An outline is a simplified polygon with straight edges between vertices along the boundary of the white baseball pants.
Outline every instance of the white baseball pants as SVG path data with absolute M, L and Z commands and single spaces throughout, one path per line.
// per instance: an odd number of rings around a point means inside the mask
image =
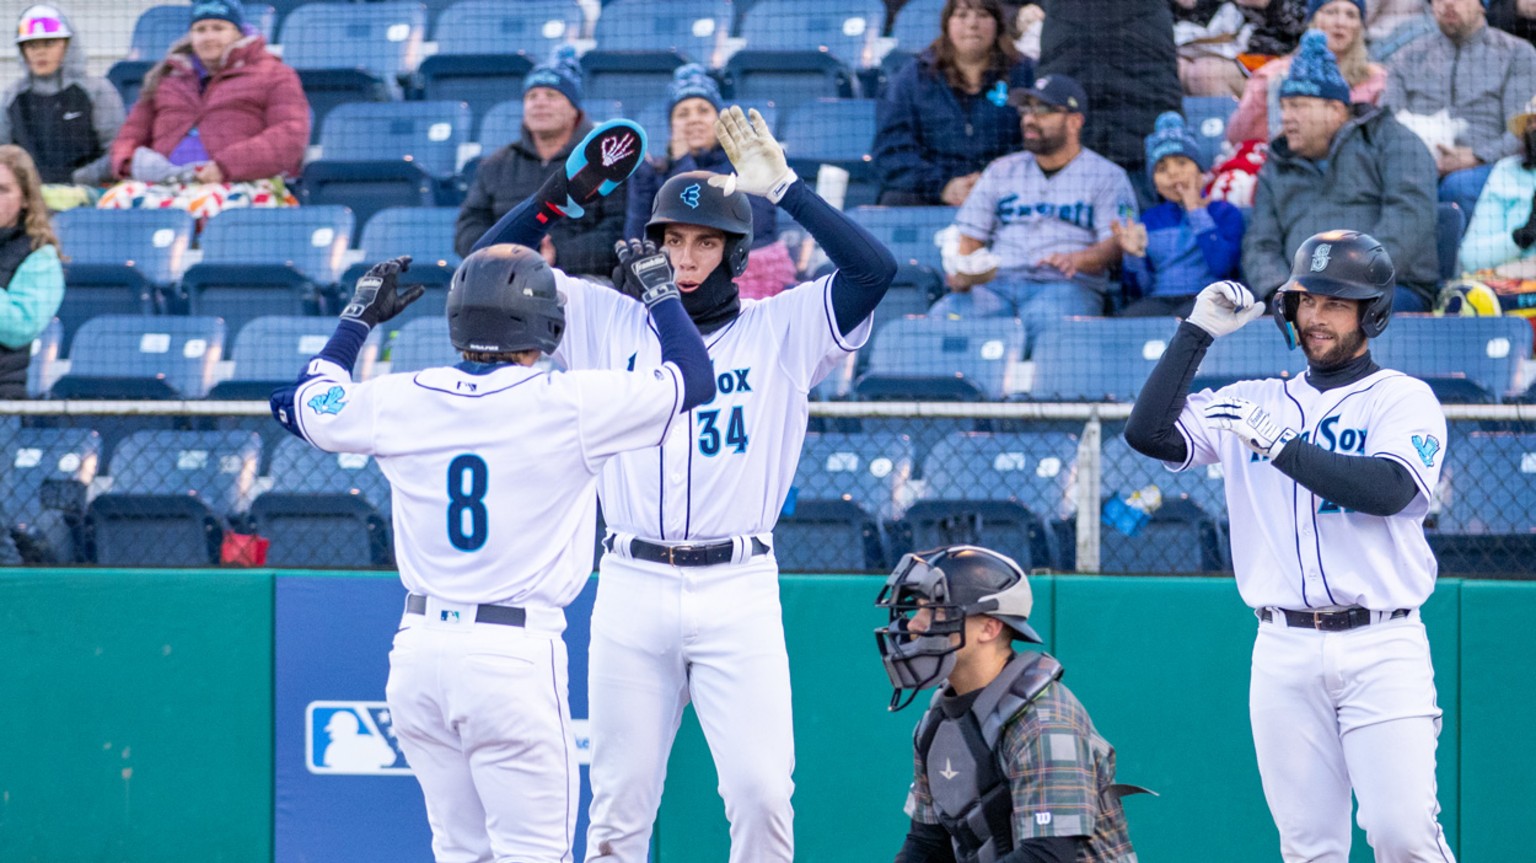
M 713 756 L 730 826 L 730 862 L 792 861 L 793 738 L 789 672 L 781 617 L 776 560 L 769 553 L 741 563 L 685 568 L 628 559 L 611 552 L 603 556 L 591 631 L 589 659 L 589 727 L 592 744 L 590 774 L 593 790 L 586 861 L 645 863 L 668 760 L 685 705 L 692 701 Z
M 405 614 L 391 652 L 386 696 L 400 745 L 424 793 L 436 863 L 570 863 L 579 800 L 579 775 L 570 724 L 566 648 L 561 636 L 565 618 L 559 609 L 529 609 L 525 628 L 473 622 L 475 607 L 429 601 L 425 615 Z
M 1435 753 L 1440 722 L 1427 636 L 1416 612 L 1407 617 L 1334 633 L 1286 626 L 1281 616 L 1259 625 L 1252 661 L 1250 714 L 1259 768 L 1266 799 L 1280 834 L 1282 858 L 1289 863 L 1348 863 L 1351 838 L 1351 788 L 1358 801 L 1358 818 L 1379 863 L 1455 863 L 1437 820 Z

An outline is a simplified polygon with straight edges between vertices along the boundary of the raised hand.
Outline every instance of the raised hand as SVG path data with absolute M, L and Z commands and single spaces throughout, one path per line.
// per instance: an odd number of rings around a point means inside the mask
M 375 264 L 356 283 L 353 296 L 340 315 L 341 319 L 360 321 L 370 328 L 393 318 L 424 294 L 425 288 L 421 285 L 408 285 L 403 288 L 398 287 L 399 274 L 408 270 L 412 258 L 408 255 L 394 258 Z

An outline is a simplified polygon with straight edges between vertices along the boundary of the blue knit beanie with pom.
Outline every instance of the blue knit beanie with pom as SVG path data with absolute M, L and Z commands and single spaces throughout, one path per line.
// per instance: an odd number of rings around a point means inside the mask
M 556 90 L 566 97 L 574 107 L 580 109 L 583 95 L 582 82 L 582 74 L 575 48 L 568 44 L 562 44 L 555 48 L 546 62 L 533 68 L 523 80 L 523 94 L 536 87 L 544 87 Z
M 668 89 L 668 114 L 681 102 L 690 98 L 701 98 L 707 101 L 718 111 L 722 108 L 723 102 L 718 86 L 701 64 L 689 63 L 677 68 Z
M 1171 111 L 1161 114 L 1156 120 L 1154 132 L 1145 139 L 1146 169 L 1151 174 L 1162 159 L 1176 155 L 1187 157 L 1196 163 L 1202 172 L 1209 167 L 1195 137 L 1180 114 Z
M 1310 30 L 1302 38 L 1300 47 L 1290 66 L 1289 73 L 1281 85 L 1280 98 L 1307 96 L 1336 100 L 1348 105 L 1351 101 L 1349 86 L 1342 76 L 1334 56 L 1327 46 L 1326 36 L 1320 31 Z

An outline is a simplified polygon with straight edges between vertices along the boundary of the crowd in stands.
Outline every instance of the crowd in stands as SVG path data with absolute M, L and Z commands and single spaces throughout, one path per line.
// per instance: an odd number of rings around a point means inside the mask
M 953 208 L 944 253 L 934 261 L 930 317 L 1019 318 L 1031 344 L 1064 316 L 1179 316 L 1209 281 L 1237 277 L 1265 297 L 1282 283 L 1300 240 L 1327 227 L 1363 230 L 1384 241 L 1398 267 L 1397 311 L 1435 310 L 1446 283 L 1461 275 L 1513 291 L 1536 274 L 1536 136 L 1529 121 L 1536 111 L 1536 3 L 1496 0 L 889 0 L 870 33 L 910 34 L 866 41 L 863 56 L 836 57 L 827 93 L 866 136 L 847 168 L 846 207 Z M 24 205 L 9 230 L 48 221 L 28 211 L 33 177 L 48 211 L 77 207 L 189 210 L 202 227 L 228 209 L 337 203 L 303 181 L 331 112 L 304 64 L 268 49 L 272 10 L 231 0 L 198 0 L 186 9 L 187 27 L 130 91 L 85 72 L 85 33 L 58 3 L 33 5 L 21 12 L 15 41 L 24 73 L 4 94 L 0 138 L 32 156 L 3 160 Z M 492 141 L 490 113 L 476 109 L 480 156 L 422 186 L 430 203 L 458 208 L 450 246 L 461 257 L 489 226 L 539 187 L 589 129 L 612 114 L 614 99 L 593 95 L 586 24 L 511 78 L 516 134 Z M 539 251 L 567 271 L 603 280 L 614 270 L 614 241 L 637 233 L 662 182 L 685 170 L 731 171 L 712 130 L 716 114 L 746 89 L 746 70 L 730 65 L 724 38 L 717 53 L 634 70 L 627 87 L 648 97 L 622 110 L 650 117 L 651 155 L 622 192 L 555 226 Z M 820 261 L 796 225 L 759 199 L 743 296 L 768 297 L 814 272 Z M 13 284 L 7 308 L 33 329 L 47 304 Z M 719 23 L 735 34 L 765 0 L 738 1 Z M 7 277 L 36 274 L 43 262 L 5 259 Z M 780 117 L 789 155 L 809 153 Z M 643 4 L 656 0 L 606 0 L 596 12 Z M 34 258 L 58 244 L 33 232 Z M 5 324 L 0 345 L 32 337 Z M 377 209 L 358 199 L 356 229 Z M 449 144 L 469 144 L 468 129 L 450 129 Z M 807 141 L 840 129 L 799 130 Z M 803 108 L 785 94 L 781 115 Z M 781 53 L 786 70 L 805 58 Z

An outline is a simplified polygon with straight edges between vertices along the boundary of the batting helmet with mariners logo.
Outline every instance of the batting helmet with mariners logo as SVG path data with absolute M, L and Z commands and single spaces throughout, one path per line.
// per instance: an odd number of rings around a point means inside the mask
M 698 171 L 680 173 L 665 182 L 654 198 L 652 214 L 646 226 L 647 236 L 660 245 L 666 224 L 694 225 L 721 230 L 726 236 L 724 259 L 728 264 L 731 278 L 739 277 L 745 270 L 753 234 L 752 210 L 747 195 L 735 188 L 735 175 Z
M 559 345 L 565 326 L 564 300 L 557 289 L 553 271 L 537 251 L 516 244 L 497 244 L 478 250 L 463 260 L 452 278 L 446 302 L 446 313 L 452 345 L 461 352 L 504 353 L 535 349 L 549 354 Z
M 1361 301 L 1361 330 L 1367 338 L 1375 338 L 1383 332 L 1390 320 L 1395 289 L 1395 268 L 1383 245 L 1368 234 L 1347 230 L 1334 230 L 1316 234 L 1304 241 L 1294 256 L 1291 278 L 1277 290 L 1271 301 L 1271 314 L 1292 349 L 1298 345 L 1294 325 L 1300 293 L 1309 293 Z

